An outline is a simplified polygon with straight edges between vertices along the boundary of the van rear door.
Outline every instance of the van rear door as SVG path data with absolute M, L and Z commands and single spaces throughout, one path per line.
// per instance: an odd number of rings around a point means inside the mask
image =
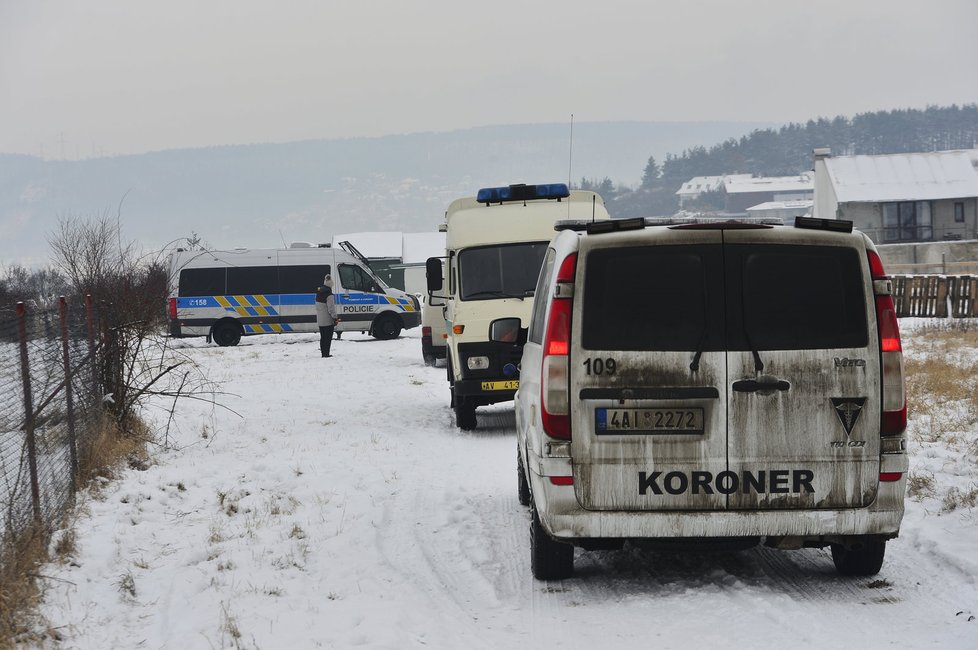
M 581 240 L 574 291 L 574 316 L 570 360 L 571 447 L 576 495 L 583 508 L 595 510 L 713 510 L 726 508 L 726 498 L 708 484 L 708 480 L 727 469 L 726 390 L 724 331 L 722 232 L 718 231 L 677 232 L 658 228 L 585 237 Z
M 865 245 L 860 234 L 845 235 L 784 228 L 774 238 L 769 230 L 725 230 L 724 259 L 728 330 L 727 435 L 728 475 L 717 485 L 728 494 L 730 509 L 844 508 L 866 506 L 875 499 L 879 473 L 879 435 L 881 386 L 879 344 L 876 336 L 875 313 Z

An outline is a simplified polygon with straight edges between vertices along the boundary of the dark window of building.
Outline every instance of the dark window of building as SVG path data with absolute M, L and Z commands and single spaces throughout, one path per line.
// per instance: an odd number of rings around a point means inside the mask
M 228 267 L 227 272 L 227 295 L 275 294 L 279 293 L 278 289 L 277 266 L 261 266 L 259 267 Z
M 931 205 L 930 201 L 920 201 L 914 202 L 909 201 L 896 203 L 883 203 L 884 241 L 888 242 L 901 241 L 929 241 L 933 239 Z
M 283 294 L 302 294 L 315 293 L 318 287 L 322 285 L 325 275 L 330 273 L 330 265 L 300 265 L 296 266 L 279 266 L 279 292 Z
M 965 219 L 964 212 L 964 202 L 954 202 L 954 221 L 957 223 L 964 223 Z
M 212 296 L 226 295 L 225 286 L 225 268 L 198 268 L 180 270 L 178 292 L 180 297 Z

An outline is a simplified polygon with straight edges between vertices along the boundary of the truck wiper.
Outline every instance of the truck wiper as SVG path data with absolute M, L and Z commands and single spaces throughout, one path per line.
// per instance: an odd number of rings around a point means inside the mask
M 510 294 L 500 291 L 495 291 L 488 290 L 484 291 L 479 291 L 467 294 L 465 298 L 472 298 L 478 296 L 491 296 L 503 298 L 518 298 L 521 300 L 525 299 L 523 295 L 518 295 Z

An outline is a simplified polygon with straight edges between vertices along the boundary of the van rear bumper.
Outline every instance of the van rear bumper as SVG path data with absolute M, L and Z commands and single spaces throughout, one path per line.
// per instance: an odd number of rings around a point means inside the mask
M 876 501 L 870 507 L 849 509 L 816 509 L 733 511 L 591 511 L 581 508 L 574 493 L 574 486 L 555 486 L 545 477 L 529 471 L 533 496 L 543 526 L 555 538 L 571 542 L 577 539 L 650 539 L 740 537 L 794 537 L 807 540 L 867 535 L 891 537 L 898 535 L 904 512 L 903 500 L 906 487 L 906 478 L 894 482 L 880 483 Z

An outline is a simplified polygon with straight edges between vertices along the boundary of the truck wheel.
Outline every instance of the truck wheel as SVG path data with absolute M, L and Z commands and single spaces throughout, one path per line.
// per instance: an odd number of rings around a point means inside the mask
M 400 334 L 402 328 L 399 320 L 395 315 L 386 314 L 378 317 L 372 328 L 372 333 L 374 337 L 380 340 L 388 340 L 397 338 Z
M 880 570 L 884 559 L 886 540 L 865 540 L 859 548 L 848 548 L 843 544 L 831 544 L 831 553 L 837 571 L 840 575 L 849 576 L 867 576 L 876 575 Z
M 456 420 L 456 426 L 463 430 L 473 430 L 477 428 L 477 421 L 475 411 L 475 406 L 471 400 L 459 396 L 455 396 L 454 401 L 454 408 Z
M 532 506 L 531 511 L 530 542 L 531 546 L 531 567 L 534 577 L 539 580 L 561 580 L 571 577 L 573 573 L 573 566 L 574 546 L 553 540 L 543 528 L 538 516 L 535 506 Z
M 236 346 L 240 341 L 242 334 L 242 330 L 237 324 L 227 322 L 220 323 L 214 327 L 212 335 L 214 342 L 223 347 L 232 346 Z
M 518 488 L 517 492 L 518 498 L 518 502 L 523 506 L 527 506 L 530 504 L 531 496 L 523 461 L 519 448 L 517 448 L 517 468 Z

